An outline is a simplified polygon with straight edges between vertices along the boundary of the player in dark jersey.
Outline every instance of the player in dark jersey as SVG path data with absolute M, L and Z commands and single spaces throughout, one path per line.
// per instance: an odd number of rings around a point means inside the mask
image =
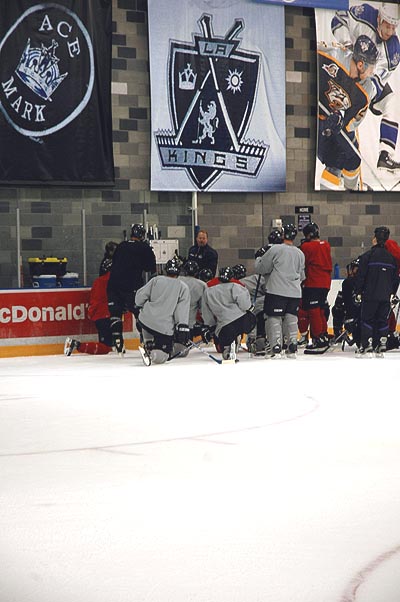
M 364 118 L 369 105 L 376 94 L 376 89 L 370 78 L 378 56 L 376 45 L 367 35 L 360 35 L 356 41 L 352 51 L 339 46 L 331 46 L 319 45 L 318 50 L 319 117 L 318 158 L 325 166 L 321 175 L 320 188 L 334 190 L 339 188 L 343 182 L 345 188 L 356 190 L 359 184 L 359 175 L 361 159 L 356 133 L 356 129 Z

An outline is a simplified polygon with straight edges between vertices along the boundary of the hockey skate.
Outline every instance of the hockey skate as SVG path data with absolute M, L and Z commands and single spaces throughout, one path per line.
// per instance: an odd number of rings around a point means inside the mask
M 297 341 L 297 343 L 298 347 L 302 346 L 306 346 L 308 343 L 308 333 L 304 333 L 306 334 L 300 334 L 300 338 Z
M 400 169 L 400 163 L 393 160 L 393 159 L 389 154 L 387 151 L 381 151 L 378 158 L 377 167 L 380 169 L 385 169 L 390 172 L 392 173 L 395 171 Z
M 122 336 L 118 335 L 114 335 L 116 336 L 113 336 L 113 348 L 117 353 L 119 357 L 123 357 L 125 352 L 124 342 Z
M 265 359 L 278 359 L 284 357 L 281 345 L 277 343 L 270 348 L 269 352 L 265 354 Z
M 296 359 L 297 355 L 297 344 L 292 342 L 290 342 L 285 352 L 286 353 L 286 357 L 290 359 Z
M 236 357 L 236 345 L 237 343 L 235 339 L 229 346 L 225 346 L 222 352 L 222 362 L 223 364 L 228 363 L 235 363 L 239 361 Z
M 146 348 L 145 346 L 139 345 L 139 347 L 138 348 L 142 358 L 143 362 L 146 366 L 150 366 L 151 364 L 151 358 L 150 354 Z
M 80 345 L 80 342 L 70 337 L 67 337 L 65 341 L 64 348 L 64 354 L 69 357 L 75 349 L 77 351 Z
M 387 337 L 381 337 L 378 346 L 374 348 L 375 356 L 375 357 L 379 358 L 383 358 L 384 354 L 387 350 Z
M 321 336 L 313 340 L 311 344 L 307 346 L 304 350 L 304 354 L 310 354 L 319 355 L 324 353 L 330 349 L 329 340 L 325 335 L 321 335 Z
M 374 351 L 372 342 L 372 338 L 369 338 L 368 341 L 367 345 L 360 345 L 360 347 L 356 349 L 356 356 L 361 358 L 362 357 L 368 357 L 370 358 L 374 356 L 373 351 Z

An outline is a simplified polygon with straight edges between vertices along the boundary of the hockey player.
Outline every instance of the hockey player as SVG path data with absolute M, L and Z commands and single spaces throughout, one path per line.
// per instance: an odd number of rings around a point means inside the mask
M 205 288 L 207 287 L 206 283 L 199 279 L 197 277 L 199 270 L 198 263 L 192 260 L 188 260 L 183 266 L 184 275 L 180 274 L 179 279 L 181 280 L 188 286 L 190 295 L 190 309 L 188 322 L 190 330 L 190 338 L 192 339 L 198 336 L 202 336 L 204 330 L 204 326 L 201 315 L 201 304 Z M 183 357 L 188 354 L 190 348 L 181 346 L 180 349 L 178 342 L 174 346 L 174 350 L 173 354 L 176 355 L 180 350 L 180 355 Z
M 99 268 L 99 277 L 107 273 L 111 270 L 112 263 L 112 259 L 115 251 L 118 245 L 119 244 L 113 241 L 108 241 L 105 246 L 105 252 Z
M 67 336 L 64 347 L 64 352 L 66 356 L 70 356 L 74 350 L 92 355 L 101 355 L 108 354 L 112 349 L 113 342 L 111 329 L 110 314 L 108 306 L 107 287 L 110 274 L 108 269 L 102 276 L 95 279 L 91 288 L 87 313 L 90 320 L 94 321 L 98 332 L 98 342 L 82 342 Z
M 138 323 L 141 333 L 143 345 L 139 347 L 145 365 L 165 363 L 171 355 L 174 341 L 184 346 L 189 342 L 189 328 L 190 294 L 188 286 L 178 278 L 180 271 L 179 263 L 172 259 L 166 262 L 165 269 L 166 275 L 160 275 L 153 278 L 136 292 L 136 305 L 139 310 Z
M 318 147 L 318 158 L 325 166 L 321 176 L 320 189 L 339 189 L 342 181 L 346 189 L 356 190 L 358 188 L 361 159 L 356 131 L 376 93 L 376 88 L 370 79 L 378 56 L 378 51 L 373 41 L 367 35 L 361 35 L 355 40 L 353 50 L 346 50 L 341 47 L 319 45 L 318 52 L 319 122 Z
M 355 298 L 357 302 L 361 302 L 361 340 L 359 350 L 359 355 L 374 351 L 380 354 L 387 350 L 388 319 L 391 308 L 390 302 L 391 296 L 396 294 L 399 283 L 396 261 L 393 257 L 384 247 L 390 233 L 388 228 L 384 226 L 375 228 L 371 249 L 360 256 L 358 272 L 355 278 Z
M 205 324 L 210 327 L 215 326 L 214 341 L 224 360 L 231 359 L 236 359 L 236 347 L 239 343 L 239 337 L 250 332 L 255 326 L 256 319 L 252 311 L 252 305 L 249 293 L 244 286 L 232 281 L 234 271 L 229 267 L 220 268 L 219 275 L 220 285 L 205 288 L 202 304 L 202 315 Z
M 210 281 L 213 277 L 213 275 L 210 269 L 206 268 L 202 268 L 204 269 L 200 269 L 198 273 L 198 278 L 202 281 L 206 283 Z
M 256 326 L 248 335 L 246 345 L 249 352 L 256 355 L 265 355 L 266 333 L 264 313 L 265 283 L 264 276 L 255 274 L 248 275 L 244 265 L 239 264 L 232 267 L 235 278 L 246 287 L 250 295 L 251 300 L 254 306 L 254 312 L 256 319 Z
M 307 313 L 307 320 L 310 325 L 312 344 L 305 349 L 303 353 L 323 353 L 329 349 L 329 340 L 327 330 L 327 320 L 325 312 L 325 308 L 328 294 L 331 284 L 332 262 L 330 246 L 328 242 L 320 239 L 319 227 L 316 223 L 312 222 L 303 228 L 303 232 L 305 240 L 301 245 L 300 250 L 304 253 L 305 259 L 305 272 L 306 278 L 303 283 L 302 294 L 302 310 Z M 304 331 L 299 322 L 300 333 Z
M 355 342 L 358 347 L 360 344 L 360 308 L 359 304 L 354 302 L 355 278 L 358 270 L 359 262 L 358 258 L 349 263 L 346 267 L 347 269 L 347 277 L 343 280 L 341 289 L 338 293 L 332 308 L 334 334 L 335 340 L 337 339 L 351 345 Z
M 338 41 L 348 47 L 352 47 L 360 35 L 367 35 L 375 44 L 378 50 L 378 56 L 372 79 L 378 93 L 369 107 L 374 115 L 380 116 L 380 129 L 379 152 L 377 167 L 392 171 L 400 168 L 400 164 L 393 159 L 393 154 L 395 150 L 398 136 L 399 120 L 398 100 L 390 85 L 390 79 L 399 64 L 400 44 L 396 31 L 400 18 L 399 5 L 383 2 L 378 9 L 367 3 L 352 6 L 348 11 L 337 11 L 331 23 L 332 31 Z
M 297 228 L 292 224 L 286 224 L 283 229 L 283 245 L 273 245 L 266 253 L 255 260 L 255 272 L 266 276 L 266 290 L 264 312 L 268 317 L 267 324 L 267 332 L 270 349 L 266 354 L 266 358 L 280 356 L 283 350 L 284 332 L 287 338 L 287 345 L 286 354 L 291 357 L 296 357 L 297 351 L 297 316 L 301 295 L 301 283 L 305 278 L 305 263 L 304 254 L 293 243 L 297 235 Z
M 131 237 L 129 241 L 124 241 L 119 244 L 114 254 L 107 290 L 113 340 L 113 345 L 118 353 L 122 354 L 124 349 L 122 316 L 124 312 L 131 311 L 137 317 L 135 313 L 135 292 L 144 285 L 143 272 L 148 272 L 150 276 L 156 274 L 156 259 L 152 249 L 144 240 L 146 233 L 142 224 L 133 224 L 131 228 Z

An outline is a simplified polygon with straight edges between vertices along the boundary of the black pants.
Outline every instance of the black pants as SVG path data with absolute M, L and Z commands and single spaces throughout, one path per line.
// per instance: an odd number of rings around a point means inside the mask
M 135 307 L 135 297 L 136 291 L 120 291 L 112 289 L 107 289 L 108 302 L 108 306 L 110 314 L 110 327 L 113 335 L 122 337 L 123 328 L 122 315 L 128 311 L 134 314 L 137 320 L 138 311 Z
M 214 341 L 217 349 L 223 350 L 221 348 L 228 346 L 240 335 L 249 333 L 256 325 L 256 316 L 250 312 L 246 312 L 244 315 L 223 327 L 219 333 L 218 337 L 214 336 Z
M 372 338 L 373 347 L 377 346 L 381 337 L 387 337 L 389 329 L 388 326 L 388 321 L 390 310 L 390 301 L 372 301 L 364 300 L 361 306 L 361 346 L 365 348 L 368 344 L 368 339 Z
M 101 319 L 94 321 L 98 332 L 98 338 L 100 342 L 110 347 L 112 347 L 113 344 L 111 328 L 111 323 L 109 318 Z

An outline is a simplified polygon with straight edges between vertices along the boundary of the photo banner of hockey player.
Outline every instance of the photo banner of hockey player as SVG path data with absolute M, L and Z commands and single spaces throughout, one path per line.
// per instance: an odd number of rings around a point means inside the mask
M 316 10 L 318 89 L 318 115 L 317 152 L 315 174 L 315 190 L 326 190 L 400 191 L 400 147 L 398 134 L 400 119 L 400 50 L 400 8 L 398 3 L 378 2 L 360 2 L 350 0 L 348 11 Z
M 151 167 L 151 189 L 170 191 L 284 191 L 286 184 L 285 89 L 285 51 L 284 8 L 279 6 L 262 6 L 255 2 L 244 0 L 186 0 L 148 0 L 152 126 Z
M 111 60 L 112 0 L 59 0 L 55 2 L 22 0 L 2 2 L 0 28 L 0 185 L 99 185 L 114 183 L 111 106 Z
M 319 8 L 340 10 L 347 10 L 349 7 L 349 0 L 255 0 L 260 3 L 275 4 L 286 6 L 308 7 L 313 8 Z

